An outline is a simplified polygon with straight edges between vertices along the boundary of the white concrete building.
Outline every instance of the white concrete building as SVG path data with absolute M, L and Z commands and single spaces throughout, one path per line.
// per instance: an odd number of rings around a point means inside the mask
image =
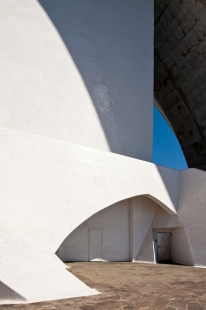
M 163 260 L 171 260 L 176 263 L 198 266 L 206 266 L 206 218 L 205 205 L 206 173 L 195 169 L 179 171 L 151 164 L 153 124 L 153 0 L 147 0 L 78 0 L 1 0 L 0 5 L 1 70 L 0 81 L 0 164 L 1 168 L 0 181 L 1 186 L 0 195 L 0 293 L 1 303 L 12 302 L 29 302 L 94 294 L 98 293 L 70 274 L 61 261 L 110 261 L 157 262 Z

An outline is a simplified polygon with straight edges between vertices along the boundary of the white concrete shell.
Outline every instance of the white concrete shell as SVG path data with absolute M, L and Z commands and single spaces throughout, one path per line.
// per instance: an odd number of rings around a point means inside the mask
M 1 91 L 1 116 L 0 123 L 1 127 L 25 132 L 67 141 L 74 144 L 117 153 L 145 160 L 151 161 L 152 147 L 153 110 L 152 106 L 153 94 L 153 0 L 140 1 L 132 0 L 129 6 L 123 1 L 106 1 L 99 0 L 97 4 L 92 0 L 81 0 L 77 1 L 73 0 L 19 0 L 2 0 L 0 16 L 1 20 L 0 36 L 1 40 L 1 75 L 0 79 Z M 62 23 L 63 19 L 69 22 Z
M 107 260 L 156 261 L 154 244 L 156 232 L 160 229 L 174 232 L 174 259 L 180 263 L 206 266 L 204 231 L 205 210 L 204 197 L 206 178 L 205 173 L 192 169 L 180 172 L 150 163 L 152 154 L 153 100 L 153 0 L 132 0 L 128 3 L 122 0 L 107 1 L 77 0 L 2 0 L 0 4 L 1 71 L 0 80 L 0 160 L 0 214 L 1 218 L 0 231 L 0 302 L 27 302 L 87 295 L 97 293 L 69 273 L 55 254 L 56 250 L 63 260 L 72 259 L 87 260 L 88 254 L 84 237 L 88 230 L 94 228 L 102 230 L 103 250 L 101 259 Z M 79 243 L 83 245 L 84 251 L 79 252 Z

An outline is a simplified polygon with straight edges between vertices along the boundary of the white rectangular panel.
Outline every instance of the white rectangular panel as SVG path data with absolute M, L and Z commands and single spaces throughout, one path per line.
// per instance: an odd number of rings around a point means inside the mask
M 89 232 L 89 261 L 101 261 L 102 259 L 102 230 L 100 229 L 91 229 L 90 227 Z

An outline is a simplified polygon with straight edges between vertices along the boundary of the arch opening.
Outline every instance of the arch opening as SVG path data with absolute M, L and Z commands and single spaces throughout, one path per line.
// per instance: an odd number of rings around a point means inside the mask
M 67 236 L 58 249 L 56 253 L 59 258 L 64 262 L 79 261 L 117 261 L 122 262 L 135 261 L 137 257 L 143 242 L 149 229 L 158 207 L 157 201 L 154 201 L 145 195 L 138 196 L 126 199 L 113 204 L 94 214 L 81 224 Z

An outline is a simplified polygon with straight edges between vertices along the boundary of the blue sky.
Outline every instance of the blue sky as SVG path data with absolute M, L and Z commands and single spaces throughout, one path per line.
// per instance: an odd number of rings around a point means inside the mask
M 153 141 L 153 160 L 152 158 L 153 163 L 172 168 L 180 170 L 183 169 L 187 169 L 188 167 L 184 156 L 178 140 L 170 127 L 156 107 L 154 105 L 154 118 Z

